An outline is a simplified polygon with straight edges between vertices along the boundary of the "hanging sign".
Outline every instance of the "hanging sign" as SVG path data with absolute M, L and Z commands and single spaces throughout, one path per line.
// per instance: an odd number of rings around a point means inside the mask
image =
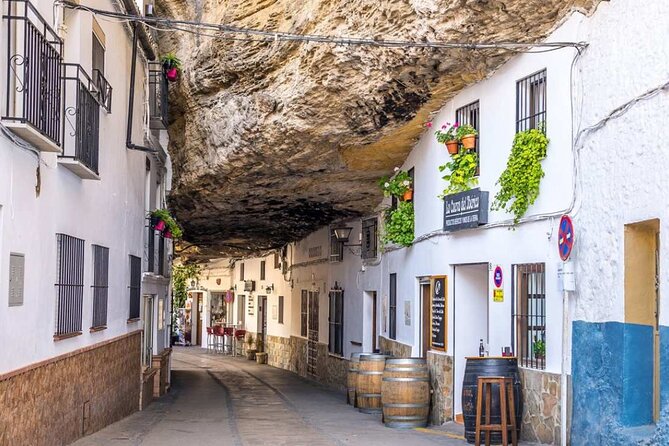
M 446 333 L 447 327 L 447 303 L 446 296 L 447 276 L 432 277 L 430 311 L 431 309 L 431 334 L 430 343 L 431 349 L 445 351 L 446 347 L 447 337 Z
M 444 197 L 444 220 L 443 227 L 444 231 L 452 231 L 469 228 L 474 228 L 488 223 L 488 192 L 475 188 L 467 191 L 449 195 Z
M 232 303 L 234 300 L 234 294 L 232 290 L 227 290 L 224 296 L 224 301 L 227 303 Z
M 248 307 L 248 315 L 253 316 L 254 314 L 255 305 L 254 296 L 250 295 L 248 297 L 247 309 Z
M 494 286 L 497 288 L 501 288 L 503 283 L 503 275 L 501 266 L 497 265 L 495 269 L 493 274 L 493 278 Z
M 573 223 L 571 219 L 568 215 L 562 215 L 559 225 L 558 238 L 558 247 L 560 258 L 564 261 L 568 260 L 572 251 L 575 237 Z

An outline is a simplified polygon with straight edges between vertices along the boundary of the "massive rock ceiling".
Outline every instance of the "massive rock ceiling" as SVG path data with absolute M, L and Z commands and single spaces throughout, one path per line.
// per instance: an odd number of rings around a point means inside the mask
M 509 51 L 363 47 L 301 42 L 255 42 L 210 37 L 175 31 L 158 33 L 161 52 L 175 51 L 184 63 L 182 80 L 170 86 L 170 152 L 174 169 L 174 181 L 170 204 L 185 229 L 185 242 L 196 244 L 199 256 L 242 255 L 278 247 L 334 220 L 369 214 L 382 199 L 375 181 L 403 162 L 433 112 L 465 86 L 486 77 L 514 54 Z M 287 32 L 386 39 L 462 42 L 540 41 L 573 10 L 590 11 L 599 0 L 209 0 L 157 0 L 157 16 Z

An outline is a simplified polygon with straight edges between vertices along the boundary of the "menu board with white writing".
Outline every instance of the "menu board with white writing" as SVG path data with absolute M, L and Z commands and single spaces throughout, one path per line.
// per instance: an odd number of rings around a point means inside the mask
M 446 333 L 447 327 L 447 305 L 446 296 L 447 276 L 432 277 L 430 310 L 431 308 L 431 338 L 430 343 L 431 349 L 445 351 L 447 339 Z

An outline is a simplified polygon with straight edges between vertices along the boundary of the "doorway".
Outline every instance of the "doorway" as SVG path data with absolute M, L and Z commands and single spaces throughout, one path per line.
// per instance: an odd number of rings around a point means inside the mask
M 455 265 L 453 279 L 453 292 L 454 312 L 453 316 L 454 368 L 454 412 L 456 421 L 462 420 L 462 392 L 466 358 L 472 356 L 478 356 L 481 339 L 487 351 L 488 339 L 488 283 L 489 279 L 488 264 Z
M 420 300 L 419 339 L 419 349 L 421 358 L 427 358 L 427 351 L 429 350 L 431 329 L 431 323 L 430 316 L 431 318 L 430 306 L 431 286 L 429 279 L 423 280 L 421 278 L 420 285 Z
M 317 375 L 318 344 L 319 334 L 319 292 L 309 291 L 308 294 L 308 334 L 307 357 L 307 373 L 313 376 Z
M 203 293 L 199 292 L 196 295 L 195 310 L 197 313 L 195 320 L 197 321 L 197 325 L 194 329 L 196 334 L 195 339 L 195 345 L 202 345 L 202 338 L 203 316 Z
M 154 299 L 154 295 L 143 295 L 144 311 L 144 319 L 143 342 L 143 349 L 142 362 L 145 367 L 150 367 L 152 363 L 153 349 L 153 327 L 154 323 L 153 319 L 154 315 L 153 309 Z
M 363 335 L 362 350 L 368 352 L 375 352 L 378 344 L 377 337 L 377 295 L 376 291 L 365 291 L 364 294 L 363 310 L 364 314 L 363 319 Z
M 259 350 L 263 352 L 266 351 L 267 331 L 267 296 L 258 296 L 258 336 L 262 341 L 262 349 Z

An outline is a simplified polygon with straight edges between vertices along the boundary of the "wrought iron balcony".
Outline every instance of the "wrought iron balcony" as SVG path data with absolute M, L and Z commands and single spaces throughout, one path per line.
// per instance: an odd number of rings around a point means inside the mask
M 170 272 L 169 263 L 170 260 L 167 254 L 167 241 L 160 232 L 154 230 L 149 221 L 147 228 L 147 241 L 145 247 L 145 271 L 151 273 L 165 277 L 169 277 Z
M 158 63 L 151 63 L 149 71 L 149 91 L 150 125 L 151 129 L 166 129 L 168 122 L 168 84 L 162 69 L 162 65 Z
M 61 117 L 61 83 L 62 41 L 30 2 L 26 0 L 4 0 L 2 4 L 4 26 L 2 32 L 2 58 L 5 71 L 5 102 L 2 106 L 0 113 L 3 124 L 19 136 L 43 151 L 60 152 L 62 140 Z
M 95 82 L 96 91 L 97 95 L 97 99 L 100 105 L 109 113 L 111 113 L 112 99 L 112 87 L 102 73 L 99 70 L 95 69 L 93 71 L 93 78 Z

